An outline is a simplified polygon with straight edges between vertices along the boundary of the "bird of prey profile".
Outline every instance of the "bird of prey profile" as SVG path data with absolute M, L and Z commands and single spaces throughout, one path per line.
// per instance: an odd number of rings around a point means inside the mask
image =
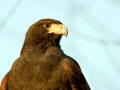
M 0 88 L 0 90 L 90 90 L 90 88 L 78 64 L 74 59 L 64 53 L 62 49 L 61 51 L 60 40 L 63 34 L 67 36 L 68 32 L 67 28 L 59 21 L 54 19 L 42 19 L 35 23 L 28 29 L 20 55 L 20 57 L 15 60 L 10 70 L 4 77 L 2 80 Z

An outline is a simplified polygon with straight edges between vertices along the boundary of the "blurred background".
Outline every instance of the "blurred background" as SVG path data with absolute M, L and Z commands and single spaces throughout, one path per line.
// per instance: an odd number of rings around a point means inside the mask
M 120 35 L 120 0 L 10 0 L 0 0 L 0 81 L 1 81 L 4 75 L 10 70 L 11 66 L 15 60 L 19 57 L 20 53 L 24 40 L 26 31 L 27 31 L 30 26 L 31 25 L 35 22 L 41 19 L 46 18 L 51 18 L 59 20 L 67 27 L 69 31 L 68 36 L 67 38 L 63 36 L 60 44 L 65 53 L 70 56 L 74 58 L 79 64 L 92 90 L 120 90 Z

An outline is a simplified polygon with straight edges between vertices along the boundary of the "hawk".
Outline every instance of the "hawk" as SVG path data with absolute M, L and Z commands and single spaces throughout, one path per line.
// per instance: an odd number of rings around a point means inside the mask
M 68 35 L 68 30 L 60 21 L 53 19 L 41 19 L 32 25 L 28 30 L 25 37 L 24 43 L 22 49 L 20 53 L 20 57 L 15 60 L 10 70 L 4 77 L 1 83 L 1 85 L 0 89 L 3 90 L 90 90 L 90 88 L 77 62 L 71 57 L 65 54 L 61 48 L 60 43 L 60 42 L 62 35 Z

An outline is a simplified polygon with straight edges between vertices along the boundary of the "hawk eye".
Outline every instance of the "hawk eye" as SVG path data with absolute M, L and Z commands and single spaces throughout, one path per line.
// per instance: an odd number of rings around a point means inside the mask
M 51 24 L 50 23 L 46 23 L 45 22 L 44 27 L 47 28 L 51 27 Z

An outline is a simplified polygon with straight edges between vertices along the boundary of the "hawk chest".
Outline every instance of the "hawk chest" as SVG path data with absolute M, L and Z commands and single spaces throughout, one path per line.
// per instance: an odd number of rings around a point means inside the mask
M 59 89 L 63 83 L 67 82 L 68 80 L 67 74 L 66 73 L 63 67 L 62 66 L 61 62 L 63 57 L 62 57 L 60 53 L 53 51 L 55 52 L 50 51 L 52 52 L 46 52 L 45 54 L 41 54 L 41 56 L 39 53 L 33 54 L 35 53 L 31 54 L 29 53 L 23 56 L 22 56 L 16 60 L 12 67 L 11 72 L 11 74 L 9 78 L 9 86 L 12 88 L 14 84 L 14 82 L 17 87 L 15 88 L 18 88 L 19 87 L 24 89 L 27 90 L 28 87 L 31 88 L 37 88 L 33 90 L 41 89 L 40 90 L 47 88 L 51 89 L 52 90 L 51 88 L 57 88 Z M 30 89 L 29 89 L 28 90 L 32 90 Z

